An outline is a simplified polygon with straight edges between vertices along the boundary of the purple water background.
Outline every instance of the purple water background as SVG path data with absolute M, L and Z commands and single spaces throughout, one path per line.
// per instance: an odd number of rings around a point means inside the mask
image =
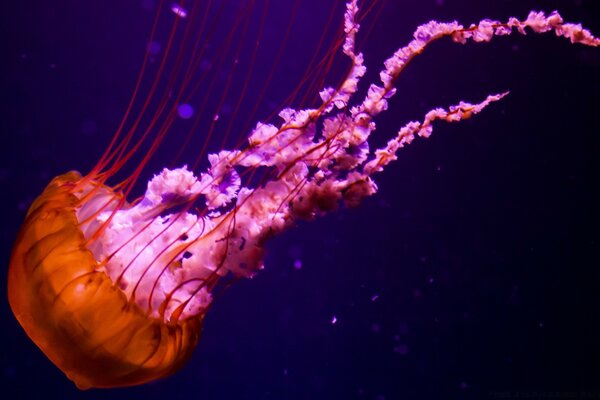
M 405 122 L 422 117 L 427 110 L 465 100 L 480 100 L 490 93 L 511 90 L 511 95 L 473 119 L 460 124 L 437 124 L 433 137 L 402 150 L 398 161 L 377 179 L 381 191 L 357 209 L 341 211 L 315 222 L 305 223 L 270 242 L 265 270 L 254 279 L 238 283 L 217 301 L 207 317 L 203 337 L 191 362 L 174 377 L 136 388 L 79 392 L 26 336 L 10 312 L 6 299 L 1 302 L 0 388 L 3 398 L 86 399 L 374 399 L 600 398 L 600 256 L 598 103 L 600 98 L 600 50 L 577 46 L 550 35 L 500 38 L 489 44 L 461 46 L 445 41 L 435 44 L 409 67 L 398 83 L 399 94 L 381 123 L 374 143 L 382 143 Z M 91 168 L 117 127 L 140 66 L 155 7 L 152 0 L 86 2 L 38 0 L 3 2 L 0 13 L 0 181 L 2 188 L 1 258 L 7 266 L 11 245 L 29 204 L 53 176 L 75 169 L 85 172 Z M 364 48 L 371 79 L 386 55 L 407 42 L 416 26 L 433 18 L 471 23 L 483 18 L 525 17 L 529 9 L 560 10 L 566 19 L 581 22 L 600 35 L 600 15 L 592 0 L 511 0 L 491 2 L 467 0 L 388 1 Z M 304 0 L 278 72 L 257 115 L 246 115 L 261 81 L 253 85 L 240 115 L 221 113 L 219 122 L 260 120 L 295 86 L 321 30 L 331 2 Z M 259 75 L 270 68 L 291 8 L 291 2 L 277 2 L 268 19 L 257 69 Z M 146 178 L 179 149 L 175 138 L 167 143 Z M 217 85 L 223 85 L 230 71 L 223 69 Z M 173 130 L 186 130 L 186 120 L 181 119 Z M 241 2 L 232 2 L 231 15 Z M 155 50 L 160 54 L 163 36 Z

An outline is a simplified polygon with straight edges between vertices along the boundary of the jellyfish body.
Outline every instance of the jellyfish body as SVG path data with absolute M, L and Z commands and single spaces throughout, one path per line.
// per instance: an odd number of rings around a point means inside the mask
M 362 102 L 353 100 L 366 69 L 362 54 L 355 51 L 355 37 L 359 30 L 357 1 L 350 1 L 345 8 L 343 53 L 352 61 L 347 75 L 339 87 L 322 89 L 320 107 L 301 110 L 285 109 L 280 112 L 280 125 L 257 123 L 245 147 L 209 155 L 210 168 L 197 176 L 186 167 L 165 169 L 149 182 L 144 197 L 129 205 L 121 191 L 106 186 L 107 173 L 96 170 L 84 177 L 72 172 L 55 178 L 31 207 L 14 247 L 9 273 L 9 298 L 14 314 L 34 342 L 79 388 L 124 386 L 144 383 L 173 373 L 187 361 L 198 340 L 203 319 L 224 279 L 250 277 L 263 267 L 264 246 L 268 239 L 293 225 L 298 219 L 311 219 L 335 210 L 341 204 L 353 207 L 378 190 L 372 177 L 396 158 L 397 151 L 418 137 L 429 137 L 435 120 L 454 122 L 470 117 L 507 94 L 490 95 L 478 104 L 462 102 L 446 109 L 438 108 L 427 113 L 422 121 L 409 122 L 382 147 L 371 151 L 368 138 L 376 128 L 374 118 L 388 108 L 388 99 L 395 94 L 394 83 L 407 64 L 433 41 L 447 36 L 460 44 L 467 41 L 488 42 L 493 36 L 525 31 L 525 27 L 537 32 L 551 31 L 583 45 L 598 46 L 600 41 L 579 25 L 564 23 L 558 14 L 531 13 L 524 22 L 513 18 L 506 22 L 484 20 L 467 28 L 457 23 L 430 22 L 418 28 L 412 41 L 389 58 L 380 74 L 381 83 L 370 85 Z M 273 172 L 257 185 L 242 184 L 241 171 L 255 171 L 263 167 Z
M 75 212 L 78 199 L 71 190 L 82 177 L 76 173 L 68 173 L 54 179 L 30 208 L 14 248 L 9 273 L 9 301 L 15 315 L 30 337 L 55 364 L 80 388 L 121 386 L 139 384 L 160 378 L 174 372 L 188 359 L 198 340 L 202 321 L 202 315 L 172 323 L 150 318 L 135 303 L 131 303 L 104 272 L 98 270 L 98 264 L 93 255 L 87 248 Z M 113 194 L 109 189 L 103 188 L 104 193 Z

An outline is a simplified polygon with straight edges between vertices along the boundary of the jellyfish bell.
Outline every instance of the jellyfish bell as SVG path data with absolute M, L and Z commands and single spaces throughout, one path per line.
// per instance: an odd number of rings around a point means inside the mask
M 412 41 L 389 57 L 379 75 L 380 81 L 369 86 L 361 97 L 360 82 L 366 71 L 364 56 L 354 45 L 360 32 L 358 1 L 347 2 L 340 51 L 351 63 L 340 85 L 319 90 L 320 104 L 312 108 L 285 108 L 278 112 L 278 123 L 256 123 L 242 146 L 208 155 L 208 167 L 199 173 L 196 164 L 161 169 L 148 181 L 143 196 L 129 203 L 128 194 L 147 164 L 165 139 L 174 115 L 192 118 L 193 108 L 182 93 L 176 93 L 176 104 L 151 138 L 149 129 L 136 136 L 139 119 L 135 118 L 129 133 L 118 132 L 92 171 L 85 176 L 72 172 L 56 177 L 31 206 L 16 241 L 9 267 L 8 291 L 11 308 L 28 335 L 57 366 L 80 388 L 127 386 L 148 382 L 172 374 L 186 362 L 199 340 L 203 319 L 217 292 L 234 279 L 254 276 L 263 266 L 266 241 L 303 219 L 312 219 L 336 210 L 340 205 L 355 206 L 378 190 L 373 177 L 396 159 L 398 151 L 418 137 L 430 137 L 434 121 L 457 122 L 477 114 L 492 103 L 501 100 L 507 93 L 493 94 L 475 103 L 461 102 L 450 107 L 433 109 L 420 120 L 408 123 L 378 149 L 368 143 L 376 127 L 374 118 L 387 110 L 389 99 L 395 95 L 394 85 L 404 68 L 432 42 L 447 37 L 458 43 L 489 41 L 495 36 L 532 31 L 541 33 L 549 31 L 583 45 L 598 46 L 600 41 L 579 25 L 565 23 L 557 12 L 547 16 L 533 11 L 524 21 L 512 18 L 505 22 L 485 20 L 470 26 L 432 21 L 417 28 Z M 140 148 L 145 148 L 130 177 L 111 187 L 107 181 L 140 153 Z M 178 24 L 193 19 L 196 9 L 186 10 L 181 3 L 169 6 Z M 257 180 L 251 179 L 258 170 L 269 170 Z M 191 80 L 184 67 L 183 82 Z M 161 101 L 157 107 L 169 107 Z

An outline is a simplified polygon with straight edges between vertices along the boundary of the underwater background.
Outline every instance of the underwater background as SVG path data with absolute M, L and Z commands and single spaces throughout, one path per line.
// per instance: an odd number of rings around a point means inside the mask
M 460 45 L 444 40 L 434 44 L 408 67 L 398 81 L 398 94 L 378 123 L 374 144 L 382 144 L 408 121 L 422 118 L 430 108 L 483 99 L 488 94 L 510 90 L 512 94 L 471 119 L 457 124 L 436 123 L 432 138 L 417 141 L 399 153 L 399 159 L 375 178 L 380 192 L 356 209 L 345 209 L 311 222 L 304 222 L 269 243 L 265 269 L 253 279 L 238 282 L 216 300 L 205 321 L 202 338 L 191 361 L 173 377 L 135 388 L 79 391 L 30 341 L 11 313 L 6 297 L 6 272 L 12 244 L 30 203 L 54 176 L 75 169 L 85 173 L 94 165 L 119 124 L 137 76 L 157 4 L 154 0 L 110 0 L 99 2 L 25 0 L 1 3 L 0 10 L 0 175 L 2 210 L 0 267 L 0 397 L 7 399 L 443 399 L 600 399 L 600 138 L 600 49 L 587 48 L 547 34 L 495 38 L 491 43 Z M 596 0 L 509 0 L 489 2 L 470 0 L 385 1 L 377 19 L 365 20 L 362 44 L 369 72 L 362 87 L 375 80 L 383 60 L 410 39 L 417 26 L 432 19 L 470 24 L 486 18 L 526 17 L 529 10 L 560 11 L 565 20 L 581 23 L 599 36 L 600 14 Z M 246 115 L 262 80 L 255 81 L 238 116 L 222 112 L 219 119 L 244 126 L 266 118 L 297 85 L 334 3 L 337 25 L 342 23 L 343 6 L 334 1 L 302 0 L 277 72 L 256 115 Z M 268 71 L 295 1 L 275 1 L 267 19 L 256 71 Z M 180 141 L 170 139 L 143 178 L 151 177 L 179 148 Z M 232 17 L 245 1 L 225 2 Z M 214 79 L 223 86 L 231 71 L 225 67 Z M 342 57 L 331 71 L 333 76 L 347 65 Z M 185 130 L 185 120 L 173 128 Z M 219 150 L 217 141 L 208 150 Z

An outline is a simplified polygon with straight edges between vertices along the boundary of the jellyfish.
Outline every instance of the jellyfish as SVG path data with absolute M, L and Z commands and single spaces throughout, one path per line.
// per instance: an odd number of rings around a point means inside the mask
M 360 90 L 366 72 L 365 57 L 356 47 L 356 37 L 360 34 L 359 5 L 357 0 L 346 3 L 341 51 L 351 65 L 340 84 L 319 90 L 320 104 L 313 108 L 279 110 L 279 123 L 258 122 L 240 146 L 208 155 L 209 168 L 198 173 L 196 166 L 183 165 L 158 171 L 147 183 L 143 197 L 131 200 L 127 197 L 149 159 L 166 139 L 168 130 L 161 130 L 153 140 L 117 134 L 95 166 L 86 176 L 73 171 L 54 178 L 32 204 L 16 240 L 9 265 L 8 292 L 10 306 L 23 329 L 48 358 L 80 388 L 132 386 L 169 376 L 183 366 L 198 343 L 205 315 L 218 294 L 236 280 L 252 277 L 263 269 L 267 241 L 294 226 L 299 220 L 311 220 L 345 207 L 354 207 L 377 192 L 376 176 L 397 158 L 399 150 L 420 138 L 430 137 L 435 122 L 457 122 L 470 118 L 509 93 L 492 94 L 483 99 L 432 109 L 423 118 L 400 127 L 383 146 L 373 148 L 369 141 L 376 128 L 376 118 L 388 109 L 390 99 L 396 94 L 395 82 L 407 65 L 433 42 L 446 37 L 459 44 L 470 42 L 484 43 L 502 35 L 551 32 L 578 44 L 597 47 L 600 40 L 578 24 L 565 23 L 558 13 L 531 12 L 526 19 L 484 20 L 468 26 L 432 21 L 417 28 L 411 41 L 388 57 L 377 81 Z M 146 152 L 130 177 L 113 186 L 107 184 L 144 144 Z M 182 5 L 172 6 L 176 25 L 191 15 Z M 182 118 L 190 117 L 194 110 L 184 102 L 176 110 Z

